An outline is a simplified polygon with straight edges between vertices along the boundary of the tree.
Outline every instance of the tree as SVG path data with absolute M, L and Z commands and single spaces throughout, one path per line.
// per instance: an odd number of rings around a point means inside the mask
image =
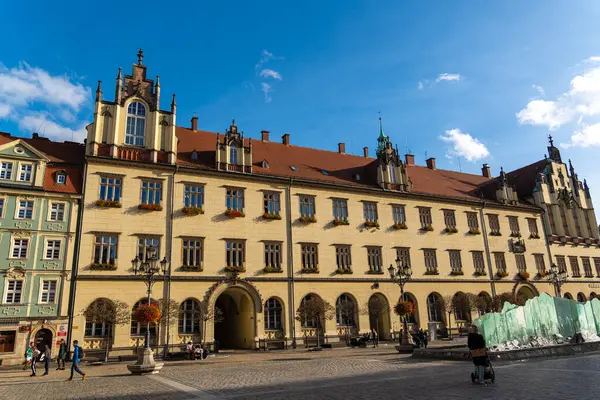
M 335 318 L 336 309 L 328 302 L 316 296 L 312 296 L 309 298 L 304 298 L 296 313 L 296 320 L 300 321 L 301 323 L 310 321 L 314 321 L 317 331 L 317 347 L 320 347 L 320 338 L 319 340 L 322 325 L 324 325 L 325 320 L 330 320 Z
M 516 304 L 516 301 L 512 293 L 506 292 L 498 294 L 492 298 L 492 307 L 493 311 L 497 312 L 501 311 L 503 307 L 505 302 L 509 302 L 511 304 Z
M 200 320 L 202 321 L 202 328 L 201 337 L 202 345 L 206 344 L 205 343 L 206 337 L 206 328 L 209 321 L 211 321 L 215 324 L 222 323 L 224 320 L 224 312 L 218 307 L 210 308 L 208 303 L 209 302 L 205 301 L 200 304 L 200 308 L 195 312 L 199 313 Z
M 448 329 L 448 334 L 449 338 L 452 338 L 451 329 L 451 315 L 454 311 L 455 309 L 454 296 L 448 295 L 442 297 L 442 307 L 444 310 L 448 315 L 447 321 Z
M 165 342 L 164 351 L 165 357 L 168 352 L 170 338 L 169 337 L 169 326 L 173 320 L 176 321 L 178 320 L 180 311 L 179 312 L 180 307 L 178 303 L 174 300 L 169 300 L 168 302 L 166 298 L 162 298 L 158 300 L 158 305 L 161 311 L 161 316 L 157 324 L 157 328 L 160 329 L 160 326 L 163 325 L 167 328 L 167 337 Z M 158 353 L 158 339 L 156 342 L 157 351 Z M 160 331 L 157 331 L 157 339 L 159 336 Z
M 467 294 L 470 307 L 471 311 L 477 311 L 480 315 L 484 315 L 492 309 L 492 300 L 488 295 L 483 295 Z
M 111 328 L 104 330 L 105 335 L 104 337 L 105 353 L 104 362 L 108 362 L 109 349 L 112 345 L 111 342 L 113 338 L 112 331 L 115 326 L 127 324 L 131 321 L 131 312 L 128 304 L 120 300 L 98 299 L 91 304 L 87 309 L 83 310 L 81 314 L 85 317 L 86 323 L 103 324 L 107 325 Z

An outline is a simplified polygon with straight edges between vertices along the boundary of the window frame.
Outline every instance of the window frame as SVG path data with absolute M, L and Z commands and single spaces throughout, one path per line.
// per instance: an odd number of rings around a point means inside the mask
M 145 103 L 141 102 L 138 98 L 127 105 L 125 124 L 124 144 L 128 146 L 139 147 L 145 147 L 145 139 L 146 123 L 148 115 L 147 111 L 148 107 Z M 142 134 L 140 135 L 138 131 L 139 125 L 140 123 L 142 126 Z M 131 107 L 137 105 L 133 112 L 130 111 Z M 140 115 L 140 105 L 144 113 Z M 131 138 L 133 143 L 127 142 Z M 141 140 L 141 144 L 138 143 L 138 139 Z M 132 132 L 129 131 L 131 126 Z
M 14 219 L 21 220 L 34 220 L 36 216 L 35 210 L 36 208 L 36 200 L 34 199 L 28 199 L 18 198 L 16 199 L 15 210 L 15 215 Z M 32 203 L 31 210 L 31 216 L 28 218 L 26 213 L 29 208 L 28 206 L 24 208 L 25 212 L 25 216 L 20 218 L 19 214 L 22 208 L 21 207 L 21 202 L 30 203 Z
M 145 178 L 141 178 L 140 189 L 140 204 L 151 205 L 162 205 L 163 195 L 163 180 Z M 144 201 L 144 193 L 146 190 L 146 198 Z M 152 193 L 152 202 L 150 202 L 150 196 Z M 159 198 L 157 202 L 156 197 L 158 195 Z
M 539 237 L 539 230 L 537 224 L 537 218 L 529 217 L 530 218 L 526 218 L 530 235 L 530 237 Z
M 349 216 L 348 203 L 348 199 L 336 198 L 332 198 L 332 210 L 334 221 L 348 221 Z
M 185 267 L 190 268 L 196 267 L 203 268 L 204 264 L 204 237 L 183 237 L 181 241 L 181 266 L 185 268 Z M 189 262 L 191 258 L 196 258 L 199 249 L 199 263 L 197 262 L 192 264 Z M 193 246 L 190 246 L 189 243 L 193 243 Z M 189 257 L 191 253 L 194 257 Z M 196 243 L 200 243 L 199 247 Z M 189 244 L 186 247 L 186 242 Z M 188 262 L 186 264 L 186 257 Z
M 197 207 L 204 210 L 205 194 L 205 184 L 200 183 L 196 183 L 186 182 L 183 186 L 184 190 L 183 195 L 183 207 Z M 195 198 L 195 202 L 191 200 Z M 190 189 L 197 189 L 194 191 Z M 198 198 L 200 200 L 198 203 Z
M 3 298 L 3 303 L 1 304 L 8 305 L 20 305 L 24 304 L 23 302 L 24 298 L 23 298 L 25 286 L 25 279 L 6 279 L 5 282 Z M 12 301 L 9 302 L 8 299 L 9 294 L 13 295 L 12 296 Z M 10 287 L 11 282 L 14 282 L 14 287 L 12 290 Z M 15 301 L 15 295 L 19 294 L 18 301 Z M 18 283 L 20 287 L 17 289 Z
M 55 182 L 56 184 L 60 184 L 62 185 L 66 184 L 67 176 L 65 173 L 57 173 L 56 176 Z M 63 181 L 61 183 L 61 179 L 62 177 Z
M 316 217 L 316 196 L 314 195 L 301 194 L 298 196 L 299 204 L 299 212 L 301 218 L 312 218 Z
M 60 238 L 45 238 L 44 241 L 44 250 L 43 259 L 49 261 L 58 261 L 62 260 L 63 246 L 63 240 Z M 58 257 L 54 258 L 47 258 L 50 242 L 58 242 Z M 56 249 L 54 245 L 52 250 L 53 252 L 57 250 Z
M 432 223 L 432 218 L 431 207 L 417 206 L 419 215 L 419 219 L 421 226 L 421 230 L 428 229 L 428 228 L 433 226 Z
M 265 214 L 281 216 L 281 193 L 274 191 L 263 191 L 263 211 Z
M 445 227 L 447 229 L 456 229 L 457 223 L 455 210 L 449 209 L 442 209 Z
M 225 239 L 226 255 L 225 259 L 225 263 L 227 267 L 245 268 L 246 264 L 246 241 L 243 239 Z M 228 261 L 236 261 L 236 263 L 231 263 Z M 239 260 L 234 260 L 237 258 Z
M 7 198 L 5 197 L 0 197 L 0 219 L 3 219 L 5 215 L 5 211 L 7 203 Z
M 47 221 L 54 222 L 65 222 L 65 216 L 67 207 L 66 206 L 66 202 L 58 201 L 49 201 L 48 204 L 48 214 L 47 212 L 48 217 Z M 61 212 L 62 212 L 62 218 L 60 219 L 54 218 L 53 220 L 52 215 L 53 211 L 54 213 L 53 206 L 56 205 L 62 206 L 62 211 L 57 210 L 56 211 L 56 217 L 58 217 L 60 211 Z
M 501 229 L 500 225 L 499 216 L 498 214 L 487 214 L 488 218 L 488 223 L 490 230 L 490 234 L 501 234 Z
M 364 222 L 369 223 L 378 223 L 378 211 L 377 202 L 369 201 L 363 201 L 363 214 Z
M 57 300 L 58 286 L 58 279 L 40 279 L 39 291 L 38 304 L 56 304 Z M 44 284 L 49 282 L 48 289 L 44 289 Z M 54 283 L 54 288 L 55 289 L 51 290 L 50 283 Z M 54 300 L 50 301 L 50 294 L 53 294 L 53 299 Z M 48 296 L 44 302 L 44 293 Z
M 515 255 L 514 253 L 515 259 L 515 264 L 518 273 L 523 273 L 527 272 L 527 264 L 526 259 L 524 254 L 522 254 L 516 253 Z
M 93 264 L 103 264 L 115 266 L 117 265 L 118 258 L 119 235 L 112 233 L 94 233 L 93 250 L 91 259 Z M 103 251 L 106 246 L 108 259 L 103 263 L 104 256 L 103 255 Z M 96 262 L 96 254 L 99 247 L 100 251 L 100 259 Z M 114 248 L 114 257 L 111 262 L 110 254 L 111 252 L 111 248 Z M 100 238 L 102 239 L 107 238 L 109 243 L 104 243 L 103 239 L 99 244 L 98 240 Z M 111 239 L 115 239 L 113 244 Z
M 450 274 L 460 275 L 464 274 L 462 262 L 461 250 L 455 249 L 448 249 L 447 251 L 448 253 L 450 270 Z
M 226 209 L 235 211 L 244 212 L 245 208 L 245 188 L 235 187 L 226 187 L 225 205 Z
M 104 174 L 100 174 L 98 184 L 98 200 L 109 201 L 113 201 L 121 203 L 123 196 L 123 186 L 124 177 L 119 175 Z M 105 189 L 105 195 L 103 199 L 102 193 L 102 189 L 104 185 Z M 109 194 L 109 188 L 113 192 L 109 199 L 108 192 Z M 117 191 L 118 188 L 118 198 L 115 198 Z M 103 183 L 103 179 L 107 180 Z M 114 180 L 111 184 L 110 180 Z M 118 185 L 115 181 L 119 181 Z
M 19 162 L 18 169 L 18 173 L 16 177 L 16 181 L 21 182 L 33 182 L 34 174 L 34 163 L 28 162 Z M 27 175 L 28 174 L 29 175 L 29 179 L 22 179 L 23 174 Z M 23 171 L 23 167 L 29 167 L 30 171 Z
M 569 261 L 569 265 L 571 268 L 571 273 L 572 271 L 571 277 L 577 278 L 581 277 L 581 272 L 579 264 L 578 257 L 576 256 L 568 256 Z
M 517 216 L 507 216 L 507 217 L 509 224 L 509 229 L 511 233 L 510 235 L 513 237 L 521 237 L 520 227 L 519 220 Z
M 263 259 L 265 268 L 269 268 L 281 271 L 283 267 L 283 242 L 279 241 L 263 241 Z
M 316 243 L 300 243 L 301 249 L 300 250 L 301 261 L 300 265 L 302 270 L 308 270 L 319 271 L 319 245 Z
M 367 259 L 370 272 L 379 273 L 383 273 L 383 263 L 382 246 L 366 246 L 367 254 Z
M 480 228 L 479 225 L 478 213 L 474 211 L 466 211 L 467 226 L 470 232 L 471 231 L 479 231 Z
M 189 335 L 200 334 L 202 329 L 201 306 L 200 302 L 197 300 L 192 298 L 188 298 L 183 301 L 180 305 L 179 309 L 180 313 L 178 320 L 178 334 L 183 335 Z M 190 321 L 191 329 L 188 330 L 187 321 Z M 191 310 L 186 307 L 190 304 L 192 305 Z
M 593 272 L 589 256 L 581 256 L 581 262 L 583 269 L 584 273 L 584 277 L 589 278 L 589 277 L 593 277 Z
M 30 248 L 29 244 L 31 244 L 31 238 L 13 237 L 11 237 L 11 242 L 10 255 L 7 259 L 22 260 L 26 260 L 29 258 L 29 254 Z M 14 256 L 14 252 L 16 248 L 16 242 L 17 240 L 22 241 L 26 241 L 25 251 L 25 255 L 24 257 L 18 256 Z M 22 242 L 19 246 L 20 249 L 24 248 Z
M 14 164 L 14 161 L 6 161 L 2 160 L 4 161 L 0 161 L 0 178 L 1 180 L 12 181 L 14 169 L 13 171 Z M 6 165 L 6 168 L 3 167 Z M 4 177 L 1 176 L 4 174 Z M 8 177 L 5 176 L 8 174 Z
M 265 303 L 264 314 L 263 312 L 264 322 L 264 331 L 279 331 L 283 330 L 283 317 L 284 311 L 282 302 L 279 298 L 275 297 L 270 297 Z
M 492 253 L 494 257 L 494 264 L 496 269 L 496 273 L 508 273 L 507 269 L 505 253 L 503 252 L 492 252 Z
M 336 264 L 336 268 L 340 270 L 351 271 L 352 269 L 352 264 L 351 245 L 343 244 L 334 244 L 335 250 Z
M 435 275 L 439 274 L 438 264 L 437 259 L 437 249 L 429 248 L 423 248 L 423 253 L 425 269 L 425 275 Z M 429 264 L 434 264 L 432 265 Z
M 544 254 L 540 253 L 535 253 L 537 254 L 533 254 L 536 268 L 536 270 L 539 274 L 543 275 L 547 273 L 544 256 Z
M 392 210 L 392 215 L 394 223 L 395 224 L 400 224 L 404 223 L 405 224 L 407 223 L 406 208 L 404 204 L 391 204 Z
M 473 266 L 475 273 L 484 274 L 486 273 L 485 262 L 484 251 L 476 250 L 475 251 L 471 251 L 472 255 Z M 482 265 L 478 266 L 478 264 L 479 263 Z

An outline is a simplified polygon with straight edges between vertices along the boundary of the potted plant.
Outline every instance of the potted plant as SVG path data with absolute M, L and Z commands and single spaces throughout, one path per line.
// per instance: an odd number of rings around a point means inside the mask
M 434 230 L 432 226 L 433 225 L 427 225 L 419 229 L 422 231 L 429 232 L 430 232 Z
M 349 225 L 349 221 L 345 219 L 334 219 L 333 221 L 333 225 L 337 226 L 344 225 Z
M 122 206 L 120 202 L 116 200 L 104 200 L 98 199 L 100 200 L 96 200 L 95 205 L 99 207 L 108 208 L 121 208 Z
M 456 227 L 446 227 L 445 230 L 445 232 L 449 234 L 453 234 L 458 233 L 458 231 Z
M 318 222 L 317 221 L 315 216 L 301 216 L 299 219 L 299 221 L 305 224 L 314 223 Z
M 239 210 L 233 209 L 228 209 L 223 213 L 230 218 L 232 218 L 245 217 L 245 216 L 244 212 Z
M 152 211 L 162 211 L 163 209 L 163 207 L 159 204 L 154 204 L 142 203 L 138 205 L 138 209 Z
M 242 272 L 246 272 L 246 270 L 245 266 L 226 266 L 225 269 L 226 272 L 238 272 L 238 273 Z
M 473 235 L 477 235 L 481 234 L 480 230 L 476 228 L 470 228 L 468 232 L 469 234 Z
M 518 277 L 522 280 L 528 280 L 530 278 L 530 274 L 528 272 L 524 271 L 518 273 Z
M 268 213 L 266 212 L 262 214 L 263 219 L 272 220 L 281 220 L 282 218 L 280 214 L 278 213 Z
M 186 206 L 182 208 L 182 213 L 186 215 L 195 216 L 195 215 L 204 214 L 204 210 L 202 208 L 195 206 Z
M 371 270 L 371 269 L 366 272 L 367 274 L 382 275 L 384 274 L 384 271 Z
M 263 272 L 266 273 L 282 273 L 283 271 L 283 269 L 279 267 L 277 267 L 267 266 L 263 268 Z
M 406 222 L 398 222 L 400 223 L 395 223 L 393 226 L 394 229 L 399 230 L 405 230 L 407 229 L 407 225 Z

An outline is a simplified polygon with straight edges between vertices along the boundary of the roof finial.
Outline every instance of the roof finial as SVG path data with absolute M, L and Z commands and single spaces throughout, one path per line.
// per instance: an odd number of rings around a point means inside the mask
M 156 80 L 155 87 L 160 87 L 160 76 L 156 76 Z
M 551 147 L 554 147 L 553 143 L 553 139 L 551 134 L 549 134 L 548 137 L 549 143 Z
M 117 79 L 120 80 L 122 79 L 122 68 L 120 67 L 119 66 L 118 71 Z
M 142 47 L 140 48 L 137 54 L 138 60 L 138 65 L 143 65 L 143 63 L 142 61 L 144 56 Z
M 96 93 L 96 101 L 101 101 L 102 99 L 102 93 L 101 84 L 101 80 L 98 80 L 98 83 Z
M 378 111 L 379 117 L 380 132 L 379 137 L 380 139 L 385 138 L 386 138 L 386 134 L 385 136 L 382 126 L 382 120 L 380 111 Z

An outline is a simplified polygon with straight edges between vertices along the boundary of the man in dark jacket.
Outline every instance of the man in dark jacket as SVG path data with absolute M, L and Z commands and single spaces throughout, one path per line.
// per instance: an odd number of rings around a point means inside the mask
M 476 325 L 471 325 L 470 330 L 468 337 L 468 347 L 471 352 L 472 356 L 472 360 L 475 366 L 477 371 L 477 377 L 480 383 L 481 384 L 485 384 L 484 377 L 486 361 L 485 345 L 485 341 L 482 335 L 478 333 L 478 329 Z
M 65 368 L 65 361 L 67 353 L 67 349 L 66 344 L 64 339 L 61 339 L 57 359 L 57 370 L 64 370 Z
M 46 344 L 44 350 L 42 357 L 43 357 L 45 371 L 43 375 L 43 376 L 47 376 L 49 373 L 49 367 L 51 359 L 51 350 L 48 344 Z

